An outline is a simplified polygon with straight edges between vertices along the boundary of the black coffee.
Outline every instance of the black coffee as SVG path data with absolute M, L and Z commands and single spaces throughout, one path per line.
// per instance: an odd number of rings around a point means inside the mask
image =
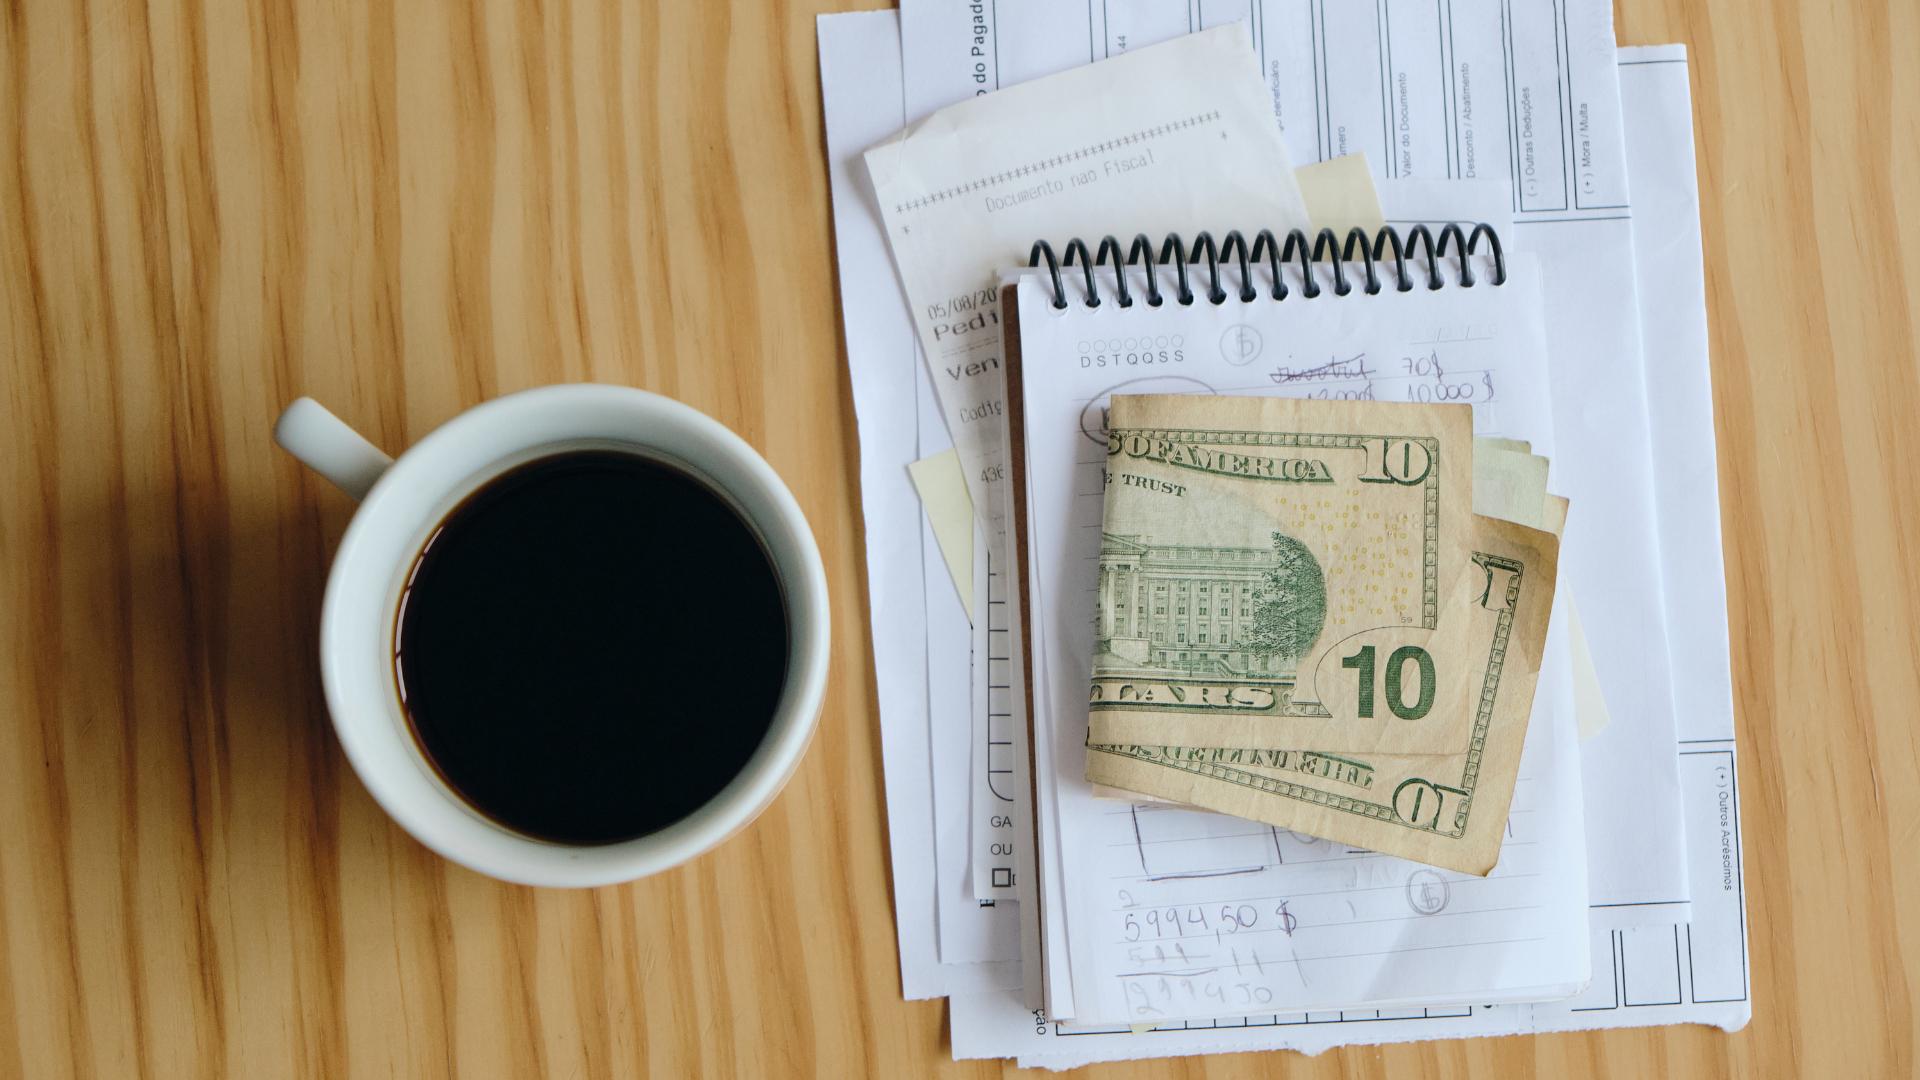
M 444 779 L 483 814 L 518 832 L 565 843 L 600 844 L 640 837 L 674 823 L 711 799 L 738 773 L 764 738 L 783 687 L 789 645 L 783 594 L 766 553 L 748 524 L 702 483 L 674 469 L 630 454 L 583 450 L 540 459 L 501 475 L 468 498 L 443 521 L 418 558 L 398 616 L 396 671 L 405 708 L 419 742 Z

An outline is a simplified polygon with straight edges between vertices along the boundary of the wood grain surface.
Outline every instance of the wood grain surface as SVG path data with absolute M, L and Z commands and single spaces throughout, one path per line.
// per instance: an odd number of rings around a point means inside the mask
M 948 1062 L 944 1005 L 901 1000 L 891 914 L 851 413 L 839 332 L 815 54 L 814 3 L 140 2 L 12 0 L 0 18 L 0 757 L 0 1074 L 23 1076 L 991 1075 L 1002 1066 Z M 1624 0 L 1622 42 L 1684 41 L 1692 49 L 1743 783 L 1755 1008 L 1744 1033 L 1679 1028 L 1166 1062 L 1105 1070 L 1103 1076 L 1912 1075 L 1920 949 L 1920 765 L 1916 758 L 1920 591 L 1920 5 Z M 387 821 L 348 769 L 327 722 L 316 670 L 316 627 L 326 565 L 352 506 L 271 445 L 270 422 L 292 396 L 312 393 L 392 451 L 474 402 L 522 387 L 577 378 L 633 384 L 675 396 L 727 422 L 772 459 L 810 516 L 827 559 L 837 648 L 821 731 L 795 783 L 751 829 L 689 867 L 631 886 L 568 894 L 503 886 L 440 861 Z

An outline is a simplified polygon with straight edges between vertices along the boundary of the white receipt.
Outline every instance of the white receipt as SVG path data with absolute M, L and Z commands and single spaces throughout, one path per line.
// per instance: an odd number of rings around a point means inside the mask
M 1609 818 L 1616 826 L 1590 837 L 1592 901 L 1629 917 L 1685 906 L 1688 884 L 1683 846 L 1670 824 L 1679 811 L 1680 782 L 1671 751 L 1674 715 L 1654 508 L 1654 485 L 1609 5 L 1596 0 L 1465 8 L 1229 2 L 1174 6 L 1143 0 L 1112 0 L 1096 5 L 1054 0 L 988 7 L 978 19 L 966 5 L 902 0 L 906 68 L 916 81 L 943 71 L 950 86 L 979 72 L 982 90 L 1034 78 L 1227 22 L 1246 20 L 1275 115 L 1293 159 L 1304 163 L 1361 151 L 1384 179 L 1511 179 L 1514 247 L 1535 252 L 1541 260 L 1555 427 L 1554 490 L 1573 501 L 1560 561 L 1560 576 L 1576 597 L 1612 722 L 1582 747 L 1589 815 Z M 968 56 L 977 37 L 986 58 Z
M 976 510 L 990 521 L 1003 509 L 1005 385 L 996 282 L 1001 267 L 1024 262 L 1035 240 L 1097 239 L 1123 228 L 1154 237 L 1236 228 L 1253 221 L 1279 230 L 1308 224 L 1285 148 L 1272 126 L 1243 28 L 1229 27 L 946 107 L 867 152 L 868 167 L 951 435 L 965 465 Z
M 1017 960 L 1020 932 L 1009 859 L 1003 886 L 982 896 L 968 867 L 978 866 L 967 763 L 972 753 L 971 629 L 948 575 L 938 569 L 941 558 L 930 523 L 922 517 L 922 579 L 927 623 L 924 643 L 927 678 L 926 711 L 933 797 L 939 954 L 943 964 Z M 982 909 L 981 899 L 992 900 L 994 907 Z M 922 431 L 929 429 L 923 417 Z
M 973 772 L 971 822 L 974 833 L 972 875 L 974 892 L 981 900 L 1011 895 L 1018 872 L 1016 851 L 1031 844 L 1031 831 L 1027 827 L 1028 786 L 1023 717 L 1015 713 L 1015 655 L 1011 623 L 1013 605 L 1008 595 L 1008 580 L 982 539 L 973 570 L 976 618 L 972 628 L 973 675 L 972 756 Z
M 1307 222 L 1283 144 L 1269 123 L 1242 29 L 1227 29 L 948 108 L 916 121 L 916 94 L 902 87 L 910 129 L 868 151 L 867 162 L 949 433 L 961 459 L 976 512 L 989 522 L 986 537 L 991 562 L 1004 561 L 1004 382 L 994 278 L 1001 266 L 1024 259 L 1036 239 L 1096 235 L 1121 223 L 1156 236 L 1255 219 L 1283 228 Z M 973 889 L 982 899 L 1019 882 L 1018 860 L 1031 857 L 1025 798 L 1016 796 L 1005 811 L 974 823 Z M 1004 706 L 989 710 L 989 754 L 1027 761 L 1024 727 L 991 721 L 1025 713 L 1020 672 L 997 690 L 982 684 L 980 700 Z M 995 772 L 975 772 L 972 785 L 975 816 L 996 803 Z

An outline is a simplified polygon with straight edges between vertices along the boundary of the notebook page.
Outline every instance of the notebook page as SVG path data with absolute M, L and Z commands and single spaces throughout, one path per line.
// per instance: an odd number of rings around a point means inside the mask
M 1047 963 L 1045 1004 L 1051 1015 L 1070 1016 L 1075 1013 L 1067 951 L 1069 913 L 1059 889 L 1058 816 L 1054 762 L 1059 759 L 1071 763 L 1067 773 L 1079 775 L 1084 737 L 1083 715 L 1075 716 L 1075 725 L 1064 734 L 1056 751 L 1050 697 L 1042 691 L 1048 684 L 1042 673 L 1047 665 L 1043 623 L 1033 623 L 1036 634 L 1032 660 L 1036 671 L 1036 690 L 1031 703 L 1036 764 L 1036 827 L 1043 841 L 1041 865 L 1046 897 L 1040 912 L 1027 913 L 1040 927 Z M 1408 180 L 1383 182 L 1378 191 L 1389 220 L 1406 225 L 1422 222 L 1435 229 L 1447 221 L 1504 222 L 1511 196 L 1504 181 Z M 1044 598 L 1047 581 L 1037 579 L 1028 583 L 1036 611 L 1048 609 Z M 1029 521 L 1035 517 L 1030 484 L 1023 490 Z M 1069 705 L 1076 710 L 1083 708 L 1085 699 L 1077 690 Z M 1017 280 L 1016 271 L 1007 280 Z
M 1111 392 L 1345 393 L 1418 400 L 1439 385 L 1480 396 L 1478 426 L 1550 447 L 1533 267 L 1520 259 L 1507 286 L 1367 295 L 1246 304 L 1084 309 L 1076 295 L 1058 316 L 1036 278 L 1022 280 L 1021 334 L 1036 625 L 1044 625 L 1048 709 L 1052 729 L 1076 1016 L 1105 1021 L 1147 1021 L 1318 1005 L 1394 1005 L 1442 1000 L 1493 1001 L 1578 985 L 1586 964 L 1579 815 L 1540 813 L 1532 792 L 1557 785 L 1532 771 L 1517 789 L 1511 839 L 1492 879 L 1471 879 L 1218 816 L 1161 807 L 1119 813 L 1114 803 L 1092 799 L 1074 767 L 1085 735 L 1084 690 L 1091 651 L 1092 560 L 1097 556 L 1104 454 L 1102 401 Z M 1286 343 L 1272 355 L 1248 347 L 1249 339 Z

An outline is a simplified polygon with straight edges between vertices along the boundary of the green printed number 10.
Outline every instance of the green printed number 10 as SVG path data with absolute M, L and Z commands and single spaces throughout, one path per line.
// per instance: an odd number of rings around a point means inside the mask
M 1419 646 L 1408 645 L 1395 649 L 1386 662 L 1384 692 L 1388 707 L 1396 717 L 1406 720 L 1419 720 L 1432 709 L 1436 691 L 1435 669 L 1430 654 Z M 1376 650 L 1374 646 L 1368 645 L 1342 660 L 1343 669 L 1358 669 L 1358 717 L 1373 718 L 1375 705 Z M 1418 699 L 1409 705 L 1404 699 L 1404 669 L 1409 660 L 1418 663 Z

